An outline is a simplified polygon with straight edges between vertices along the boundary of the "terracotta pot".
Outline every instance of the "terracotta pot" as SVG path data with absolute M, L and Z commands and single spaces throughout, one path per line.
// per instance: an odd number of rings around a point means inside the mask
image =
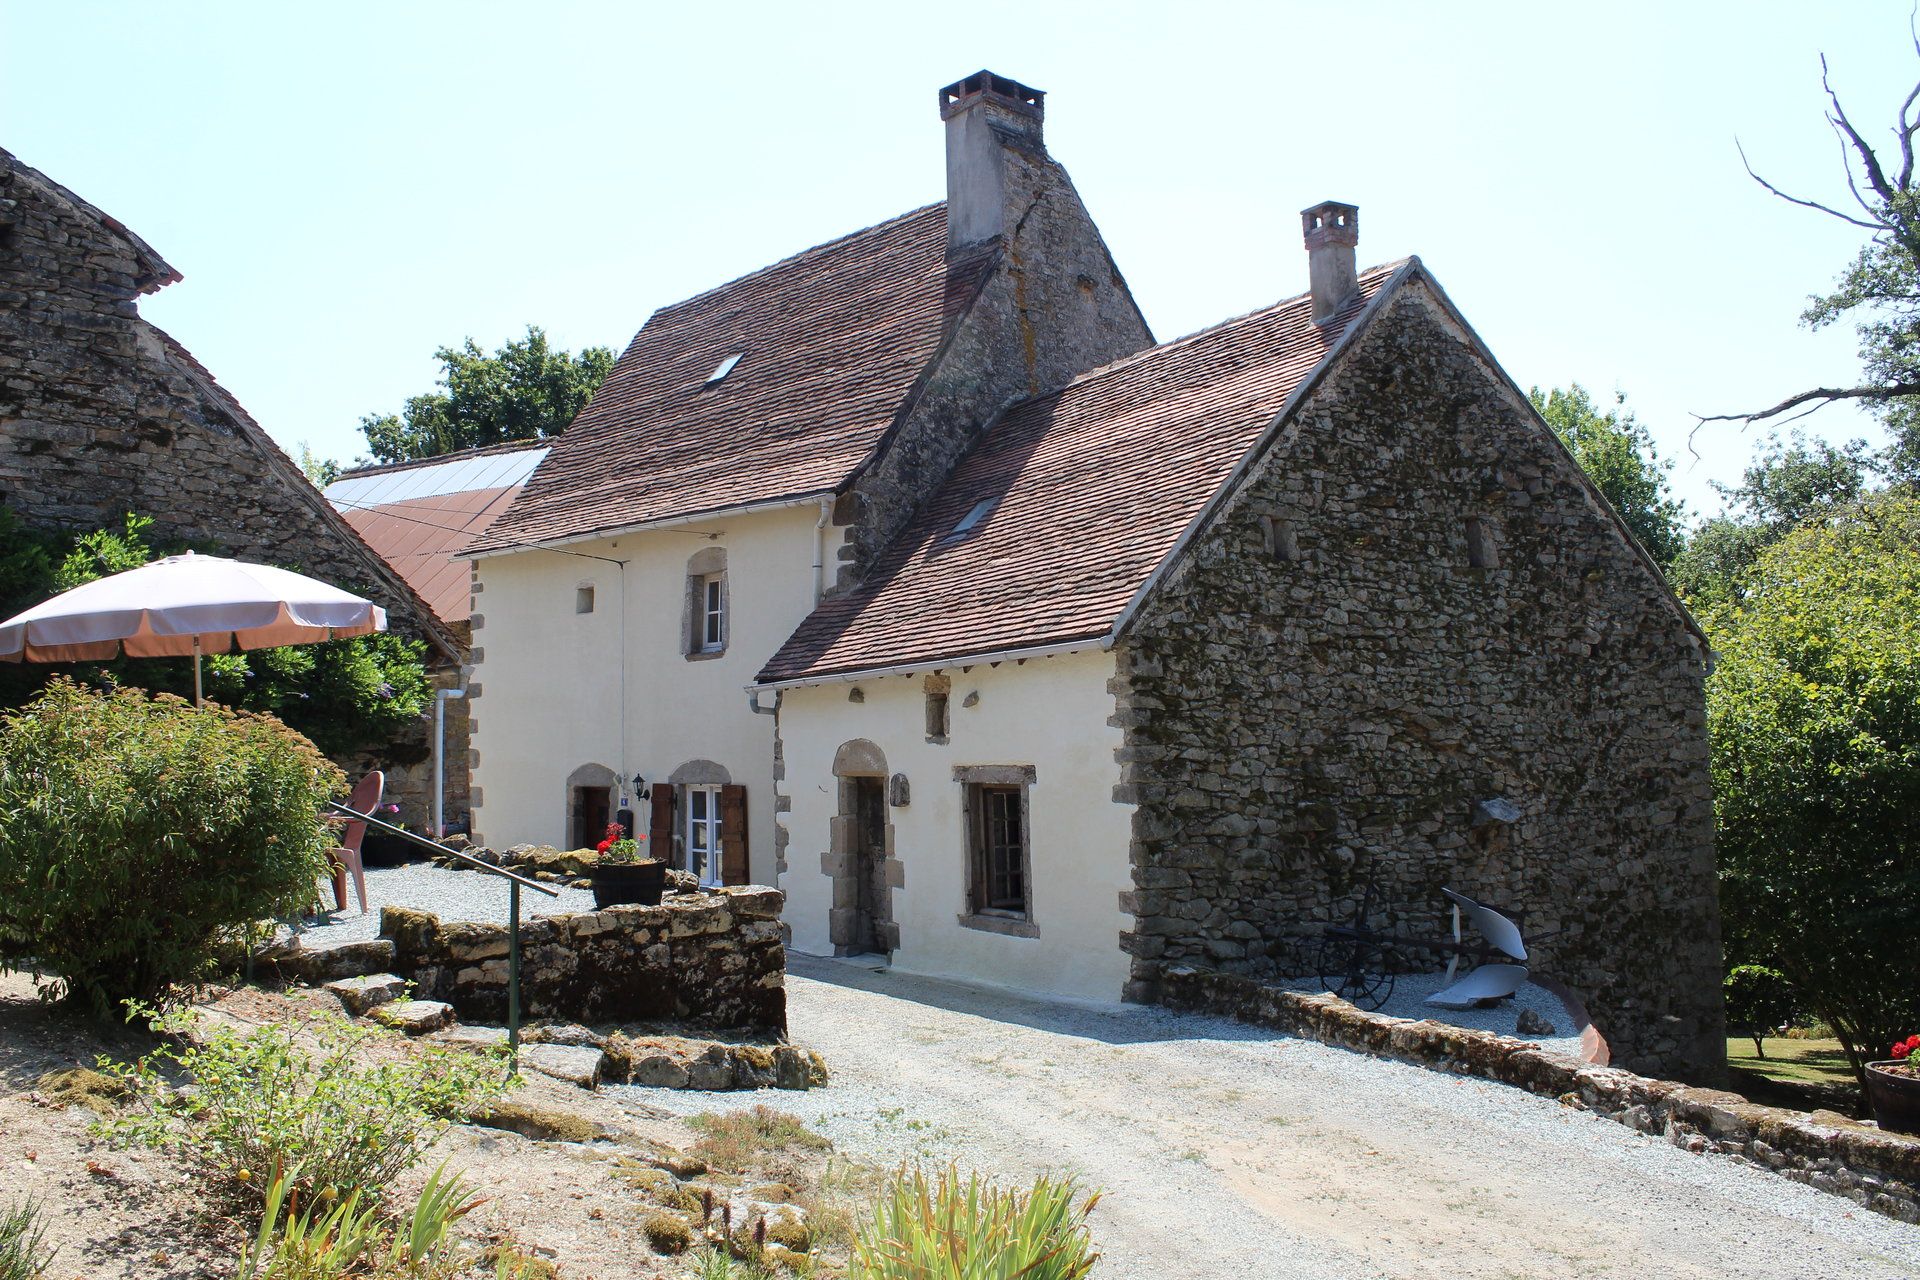
M 1905 1064 L 1893 1060 L 1866 1063 L 1866 1092 L 1877 1124 L 1883 1131 L 1907 1134 L 1920 1134 L 1920 1077 L 1897 1074 L 1884 1068 Z
M 623 904 L 659 905 L 665 884 L 666 863 L 657 860 L 640 862 L 596 865 L 589 870 L 589 877 L 597 908 Z

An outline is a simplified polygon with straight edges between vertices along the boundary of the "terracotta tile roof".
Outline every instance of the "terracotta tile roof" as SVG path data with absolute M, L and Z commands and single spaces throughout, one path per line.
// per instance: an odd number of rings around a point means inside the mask
M 876 563 L 864 585 L 828 601 L 810 615 L 760 672 L 759 681 L 770 683 L 1012 651 L 1107 636 L 1129 603 L 1288 401 L 1400 264 L 1365 272 L 1360 295 L 1325 327 L 1311 323 L 1309 298 L 1301 297 L 1174 341 L 1081 376 L 1062 390 L 1017 404 L 995 422 L 943 486 Z M 988 498 L 999 502 L 970 535 L 954 538 L 955 524 Z
M 457 554 L 504 513 L 548 450 L 545 441 L 523 441 L 484 446 L 410 462 L 364 467 L 342 473 L 323 493 L 348 522 L 449 624 L 470 618 L 470 562 Z
M 956 319 L 970 304 L 993 264 L 991 255 L 948 269 L 944 205 L 936 204 L 823 245 L 653 314 L 505 516 L 469 548 L 476 552 L 578 537 L 654 521 L 833 490 L 858 468 L 890 425 Z M 709 386 L 710 375 L 733 354 L 742 358 L 724 378 Z

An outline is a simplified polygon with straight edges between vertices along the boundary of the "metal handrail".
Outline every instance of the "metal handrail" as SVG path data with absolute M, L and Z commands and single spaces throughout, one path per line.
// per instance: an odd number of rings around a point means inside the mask
M 358 820 L 443 855 L 450 855 L 481 871 L 509 880 L 510 912 L 509 964 L 510 969 L 508 1023 L 511 1070 L 518 1075 L 521 958 L 520 937 L 520 890 L 523 885 L 557 898 L 559 890 L 500 867 L 489 864 L 460 850 L 448 848 L 336 801 L 329 800 L 328 807 L 336 814 Z

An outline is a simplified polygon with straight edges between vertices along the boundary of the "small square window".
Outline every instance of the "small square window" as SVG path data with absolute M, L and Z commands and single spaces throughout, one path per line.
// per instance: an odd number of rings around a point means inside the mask
M 733 354 L 724 358 L 712 372 L 704 385 L 710 387 L 722 382 L 734 369 L 742 358 L 742 354 Z
M 576 590 L 575 609 L 577 614 L 589 614 L 595 611 L 595 587 L 589 584 L 577 586 Z
M 942 544 L 950 544 L 965 539 L 975 532 L 988 518 L 999 504 L 1000 499 L 995 496 L 977 501 L 942 540 Z

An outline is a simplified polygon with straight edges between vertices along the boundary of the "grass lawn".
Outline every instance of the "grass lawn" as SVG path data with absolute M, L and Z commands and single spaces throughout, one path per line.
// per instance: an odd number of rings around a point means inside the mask
M 1853 1074 L 1839 1042 L 1832 1039 L 1795 1039 L 1768 1037 L 1765 1041 L 1766 1059 L 1755 1057 L 1752 1038 L 1742 1035 L 1727 1037 L 1727 1059 L 1729 1067 L 1762 1075 L 1786 1084 L 1854 1084 Z

